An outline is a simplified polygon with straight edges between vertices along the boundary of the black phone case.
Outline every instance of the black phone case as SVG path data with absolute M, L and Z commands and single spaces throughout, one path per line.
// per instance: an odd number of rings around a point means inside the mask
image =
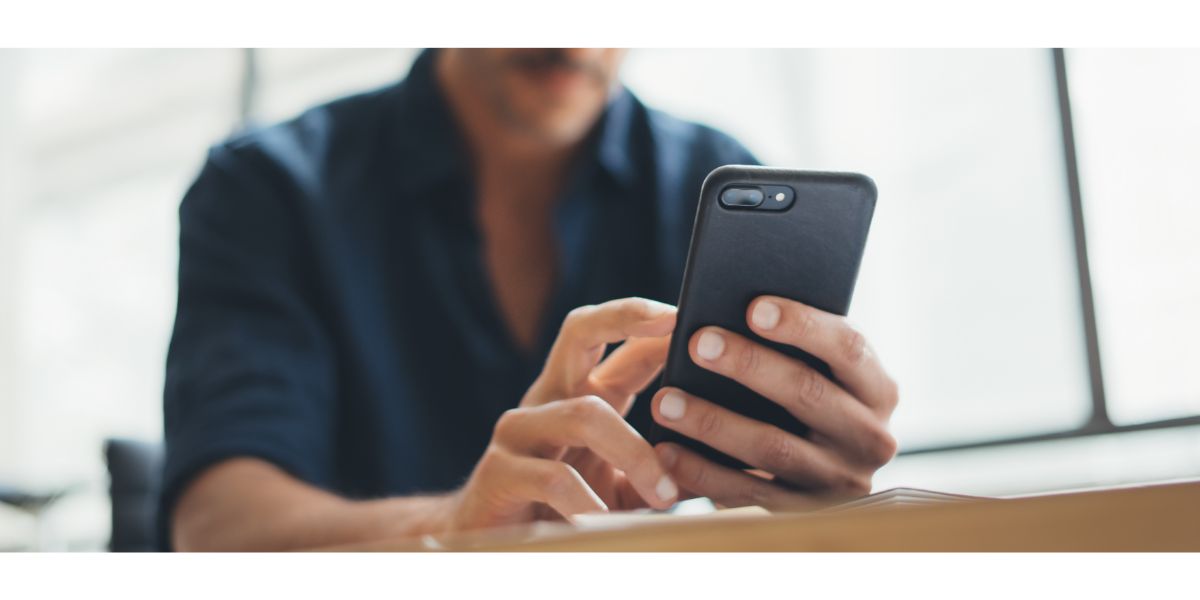
M 688 354 L 688 343 L 695 330 L 712 324 L 755 340 L 804 362 L 833 379 L 826 364 L 799 349 L 770 342 L 751 332 L 745 319 L 750 300 L 764 293 L 790 298 L 831 313 L 847 315 L 866 242 L 877 194 L 873 181 L 864 175 L 849 173 L 813 172 L 753 166 L 722 166 L 709 173 L 703 184 L 678 306 L 679 313 L 663 375 L 663 385 L 676 387 L 755 419 L 775 425 L 803 437 L 809 429 L 779 405 L 728 379 L 695 365 Z M 722 190 L 736 184 L 763 186 L 780 185 L 794 189 L 794 201 L 786 210 L 732 209 L 718 203 Z M 668 441 L 679 443 L 730 467 L 747 468 L 742 462 L 654 423 L 648 435 L 651 442 Z

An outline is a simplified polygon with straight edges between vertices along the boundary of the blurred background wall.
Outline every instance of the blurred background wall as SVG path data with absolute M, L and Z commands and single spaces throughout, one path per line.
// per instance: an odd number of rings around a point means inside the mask
M 851 317 L 864 329 L 902 386 L 902 405 L 892 422 L 905 454 L 878 474 L 876 489 L 902 485 L 999 495 L 1200 475 L 1200 179 L 1200 51 L 1070 50 L 1061 57 L 1067 78 L 1060 78 L 1051 50 L 634 50 L 624 68 L 626 84 L 653 106 L 716 126 L 743 140 L 764 162 L 801 168 L 862 171 L 876 179 L 881 196 Z M 392 82 L 404 74 L 415 50 L 255 50 L 0 50 L 0 329 L 0 483 L 33 489 L 78 488 L 45 516 L 46 536 L 62 549 L 101 549 L 108 537 L 107 485 L 100 449 L 106 436 L 160 439 L 162 370 L 175 306 L 176 207 L 209 146 L 239 128 L 286 119 L 314 103 Z M 0 508 L 0 548 L 21 546 L 33 527 L 28 516 Z M 1078 165 L 1068 162 L 1063 131 L 1064 105 L 1074 118 Z M 1069 174 L 1078 172 L 1078 203 L 1073 213 Z M 1086 228 L 1088 262 L 1081 264 L 1080 223 Z M 1083 310 L 1088 290 L 1094 295 L 1094 319 Z M 1080 264 L 1091 274 L 1090 286 L 1081 285 Z

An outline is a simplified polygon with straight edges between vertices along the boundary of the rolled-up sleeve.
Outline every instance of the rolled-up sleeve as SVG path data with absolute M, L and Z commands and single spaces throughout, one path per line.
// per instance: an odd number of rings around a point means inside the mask
M 313 273 L 313 246 L 306 242 L 302 204 L 287 180 L 262 161 L 225 147 L 212 150 L 202 171 L 181 202 L 177 314 L 168 353 L 164 397 L 164 420 L 167 455 L 158 522 L 161 544 L 170 548 L 170 516 L 179 494 L 198 473 L 220 460 L 240 456 L 261 458 L 314 485 L 327 486 L 331 475 L 335 382 L 335 363 L 327 330 L 319 317 Z

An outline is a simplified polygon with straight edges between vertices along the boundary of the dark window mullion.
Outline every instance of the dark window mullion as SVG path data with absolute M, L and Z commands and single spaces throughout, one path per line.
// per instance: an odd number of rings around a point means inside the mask
M 1069 92 L 1065 51 L 1061 48 L 1056 48 L 1052 50 L 1055 70 L 1059 112 L 1061 121 L 1064 161 L 1067 177 L 1079 290 L 1086 342 L 1092 399 L 1092 416 L 1083 429 L 1089 431 L 1108 431 L 1114 429 L 1107 410 L 1094 301 L 1082 203 L 1082 197 Z
M 241 50 L 242 62 L 242 75 L 241 84 L 239 89 L 237 122 L 235 126 L 235 131 L 239 131 L 248 127 L 254 119 L 258 90 L 259 79 L 257 50 L 253 48 L 246 48 Z

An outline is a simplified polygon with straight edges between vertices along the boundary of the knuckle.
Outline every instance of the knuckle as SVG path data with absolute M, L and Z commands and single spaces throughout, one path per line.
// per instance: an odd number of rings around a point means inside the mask
M 845 473 L 837 489 L 840 492 L 859 496 L 868 494 L 871 489 L 870 477 L 855 473 Z
M 591 305 L 583 305 L 570 310 L 564 319 L 561 330 L 565 333 L 573 331 L 579 328 L 581 322 L 587 319 L 590 314 L 595 311 L 595 306 Z
M 615 392 L 611 382 L 607 378 L 601 377 L 598 373 L 593 371 L 586 376 L 586 382 L 585 389 L 592 390 L 594 395 L 609 395 Z
M 877 426 L 867 429 L 865 448 L 865 455 L 872 464 L 883 465 L 890 461 L 896 454 L 898 447 L 896 439 L 883 426 Z
M 565 403 L 565 409 L 571 427 L 580 432 L 586 430 L 600 419 L 604 419 L 605 413 L 612 409 L 601 397 L 593 395 L 589 395 L 570 400 Z
M 683 480 L 687 482 L 696 492 L 702 492 L 708 489 L 711 476 L 708 467 L 699 461 L 689 461 L 686 467 L 679 469 L 679 474 Z
M 639 297 L 630 297 L 620 301 L 621 303 L 620 308 L 622 316 L 630 320 L 643 320 L 649 318 L 653 312 L 649 301 Z
M 772 505 L 774 501 L 774 490 L 769 483 L 763 482 L 751 481 L 746 484 L 744 488 L 738 496 L 738 503 L 744 506 L 757 506 L 768 507 Z
M 607 413 L 612 412 L 612 408 L 604 399 L 597 395 L 585 395 L 573 401 L 573 407 L 578 417 L 588 420 L 603 418 Z
M 890 412 L 894 410 L 898 405 L 900 395 L 898 382 L 892 378 L 885 376 L 885 390 L 884 407 Z
M 735 375 L 741 377 L 749 376 L 757 372 L 760 359 L 760 353 L 755 344 L 751 343 L 743 343 L 737 353 L 733 365 Z
M 794 324 L 792 328 L 792 333 L 795 338 L 799 340 L 804 340 L 811 336 L 816 327 L 816 323 L 815 316 L 812 310 L 805 307 L 796 307 L 795 314 Z
M 697 421 L 697 435 L 702 438 L 711 439 L 718 435 L 722 428 L 722 420 L 719 414 L 713 410 L 708 409 L 702 410 Z
M 866 342 L 865 338 L 861 332 L 852 326 L 846 323 L 845 330 L 841 337 L 841 343 L 843 356 L 848 364 L 857 364 L 862 361 L 866 354 Z
M 760 454 L 761 467 L 769 472 L 776 474 L 791 470 L 797 458 L 796 448 L 786 434 L 781 431 L 767 435 L 763 439 Z
M 523 413 L 520 409 L 509 409 L 502 413 L 495 425 L 493 431 L 493 437 L 501 439 L 506 438 L 511 435 L 522 417 Z
M 791 399 L 794 405 L 806 411 L 819 408 L 827 392 L 826 383 L 821 375 L 813 369 L 805 367 L 795 379 Z
M 852 490 L 859 495 L 868 495 L 872 490 L 871 478 L 868 476 L 862 476 L 857 478 L 856 477 Z

